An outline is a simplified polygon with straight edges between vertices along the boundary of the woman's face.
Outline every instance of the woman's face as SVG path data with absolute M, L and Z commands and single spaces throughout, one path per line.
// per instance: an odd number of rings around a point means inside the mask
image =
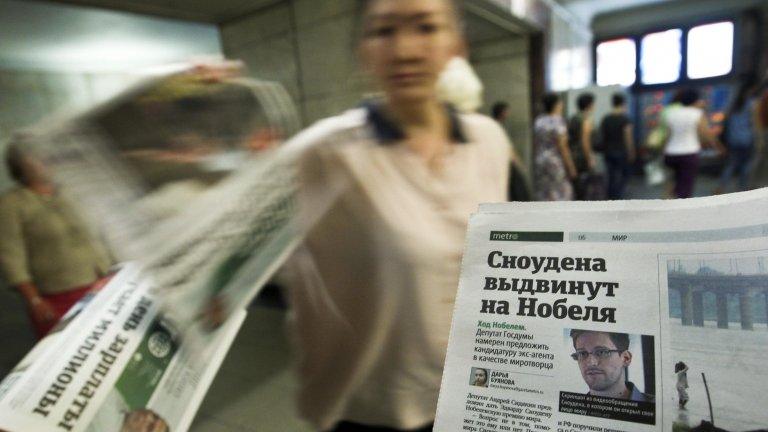
M 456 15 L 447 0 L 372 0 L 365 14 L 363 26 L 363 34 L 359 45 L 360 57 L 366 71 L 370 73 L 390 100 L 415 101 L 428 99 L 435 96 L 436 83 L 440 74 L 449 60 L 459 52 L 461 42 Z
M 485 384 L 487 377 L 486 371 L 482 369 L 476 369 L 474 375 L 476 385 L 478 385 Z
M 50 181 L 50 179 L 46 168 L 43 163 L 36 158 L 28 155 L 24 155 L 21 163 L 24 181 L 25 184 L 44 183 Z

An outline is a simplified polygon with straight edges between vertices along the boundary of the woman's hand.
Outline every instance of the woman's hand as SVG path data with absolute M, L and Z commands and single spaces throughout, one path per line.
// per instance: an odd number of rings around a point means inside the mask
M 46 326 L 54 323 L 56 315 L 54 309 L 50 303 L 40 296 L 35 296 L 28 299 L 27 301 L 31 316 L 34 321 L 42 326 Z
M 15 287 L 23 297 L 26 303 L 32 319 L 36 323 L 43 327 L 53 323 L 56 318 L 56 312 L 52 305 L 41 296 L 35 285 L 31 282 L 24 282 L 15 286 Z
M 214 330 L 221 326 L 227 319 L 225 307 L 223 300 L 220 296 L 217 295 L 212 297 L 204 307 L 201 315 L 201 319 L 204 326 L 205 327 L 210 330 Z

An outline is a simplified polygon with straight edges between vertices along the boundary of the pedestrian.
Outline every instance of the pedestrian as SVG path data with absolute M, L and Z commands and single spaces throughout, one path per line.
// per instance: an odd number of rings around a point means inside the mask
M 534 187 L 536 196 L 539 201 L 566 201 L 573 200 L 574 196 L 572 182 L 577 176 L 577 170 L 572 158 L 568 143 L 568 131 L 563 118 L 563 102 L 557 94 L 549 93 L 543 97 L 544 113 L 535 118 L 534 127 Z
M 631 175 L 631 168 L 635 161 L 636 153 L 633 135 L 633 125 L 627 113 L 625 96 L 621 93 L 615 93 L 612 97 L 612 110 L 602 120 L 600 126 L 600 133 L 604 158 L 607 170 L 608 182 L 607 195 L 608 199 L 615 200 L 623 199 L 625 187 Z
M 738 179 L 738 191 L 744 191 L 748 189 L 756 154 L 761 154 L 764 147 L 763 129 L 759 117 L 759 103 L 755 96 L 755 88 L 750 82 L 746 82 L 741 85 L 733 102 L 727 111 L 724 124 L 723 140 L 728 152 L 728 159 L 720 179 L 720 183 L 715 193 L 727 193 L 734 174 Z
M 673 179 L 670 190 L 673 197 L 678 198 L 688 198 L 693 196 L 695 183 L 698 173 L 699 159 L 702 146 L 713 147 L 722 153 L 723 148 L 710 131 L 708 122 L 704 111 L 701 107 L 703 103 L 697 90 L 690 88 L 681 91 L 675 99 L 680 103 L 674 103 L 664 111 L 661 121 L 668 131 L 664 147 L 665 165 L 673 171 Z
M 359 61 L 383 95 L 343 114 L 322 120 L 284 145 L 287 150 L 300 150 L 299 219 L 316 219 L 288 269 L 287 297 L 290 308 L 289 330 L 298 352 L 298 407 L 300 415 L 321 431 L 359 431 L 430 430 L 434 421 L 469 214 L 476 211 L 478 203 L 505 201 L 511 144 L 500 126 L 489 117 L 458 112 L 441 101 L 435 84 L 449 60 L 462 52 L 464 45 L 459 7 L 451 0 L 369 0 L 360 2 L 361 33 L 358 40 Z M 337 184 L 345 185 L 324 211 L 310 205 L 313 199 L 329 192 Z
M 6 150 L 6 161 L 10 174 L 18 185 L 0 196 L 0 273 L 7 284 L 20 293 L 25 302 L 36 336 L 40 338 L 44 337 L 70 308 L 85 295 L 103 285 L 112 261 L 105 248 L 83 220 L 63 197 L 60 190 L 50 177 L 44 165 L 19 142 L 12 142 Z

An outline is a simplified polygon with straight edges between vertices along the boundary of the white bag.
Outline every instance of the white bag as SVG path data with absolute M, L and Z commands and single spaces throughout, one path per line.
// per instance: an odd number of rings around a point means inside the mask
M 660 158 L 651 161 L 645 164 L 644 169 L 646 184 L 649 186 L 653 186 L 661 184 L 666 180 L 666 174 L 663 165 L 662 159 Z

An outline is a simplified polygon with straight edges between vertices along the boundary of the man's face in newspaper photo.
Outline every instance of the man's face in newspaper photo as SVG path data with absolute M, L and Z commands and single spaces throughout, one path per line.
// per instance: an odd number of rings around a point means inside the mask
M 577 336 L 574 340 L 575 355 L 583 378 L 591 392 L 609 393 L 613 390 L 625 389 L 625 367 L 631 363 L 632 356 L 629 351 L 618 349 L 608 334 L 603 332 L 593 332 L 585 331 Z

